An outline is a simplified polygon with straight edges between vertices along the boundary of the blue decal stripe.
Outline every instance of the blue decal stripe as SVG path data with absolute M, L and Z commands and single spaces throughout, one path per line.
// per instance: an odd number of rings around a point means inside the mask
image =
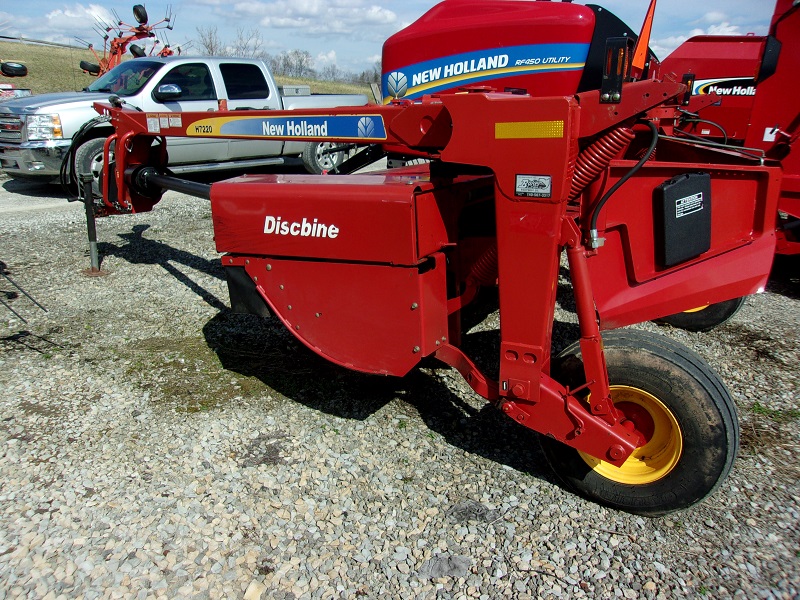
M 588 54 L 589 43 L 551 43 L 489 48 L 440 57 L 393 69 L 382 75 L 382 86 L 385 98 L 397 97 L 409 98 L 465 83 L 516 75 L 578 70 L 583 68 Z
M 452 87 L 458 83 L 496 79 L 512 75 L 536 72 L 542 73 L 549 72 L 582 70 L 586 63 L 568 63 L 559 66 L 545 65 L 512 67 L 466 74 L 446 79 L 440 79 L 427 84 L 409 88 L 403 98 L 412 99 L 425 94 Z M 390 103 L 393 98 L 389 97 L 384 98 L 384 104 Z
M 366 115 L 323 115 L 273 116 L 212 117 L 198 121 L 187 128 L 187 135 L 205 137 L 258 138 L 291 140 L 312 138 L 363 141 L 383 141 L 387 139 L 386 129 L 381 115 L 370 114 Z

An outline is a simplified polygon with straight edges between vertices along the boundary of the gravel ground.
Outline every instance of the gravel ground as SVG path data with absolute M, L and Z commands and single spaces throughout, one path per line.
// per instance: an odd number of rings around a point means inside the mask
M 739 409 L 744 442 L 731 476 L 716 494 L 692 509 L 663 518 L 647 519 L 609 510 L 576 497 L 555 483 L 539 452 L 536 436 L 488 407 L 449 369 L 422 368 L 401 380 L 368 377 L 334 368 L 308 353 L 274 323 L 229 313 L 206 202 L 171 193 L 151 214 L 108 218 L 98 223 L 105 277 L 90 278 L 81 273 L 89 265 L 82 206 L 51 199 L 51 190 L 2 179 L 0 197 L 0 255 L 15 280 L 47 308 L 46 314 L 0 279 L 0 296 L 29 321 L 25 324 L 0 307 L 0 598 L 550 598 L 791 598 L 800 596 L 800 470 L 794 461 L 800 424 L 798 408 L 798 262 L 782 262 L 765 294 L 752 298 L 729 324 L 700 335 L 646 323 L 640 327 L 677 339 L 703 355 L 727 382 Z M 574 313 L 558 307 L 555 344 L 563 347 L 574 334 Z M 494 315 L 472 334 L 471 343 L 493 348 Z

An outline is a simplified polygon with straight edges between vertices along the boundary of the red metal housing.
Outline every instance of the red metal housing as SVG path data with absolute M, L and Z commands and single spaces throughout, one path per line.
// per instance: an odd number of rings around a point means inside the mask
M 800 111 L 796 97 L 796 79 L 800 64 L 800 17 L 797 6 L 790 0 L 777 0 L 768 36 L 698 36 L 689 39 L 662 62 L 662 72 L 679 80 L 686 74 L 694 77 L 691 100 L 686 108 L 692 114 L 684 117 L 680 129 L 694 136 L 762 151 L 767 157 L 779 161 L 783 170 L 779 208 L 783 214 L 778 233 L 777 252 L 783 254 L 800 254 L 800 231 L 797 226 L 800 221 L 800 152 L 790 152 L 800 133 Z

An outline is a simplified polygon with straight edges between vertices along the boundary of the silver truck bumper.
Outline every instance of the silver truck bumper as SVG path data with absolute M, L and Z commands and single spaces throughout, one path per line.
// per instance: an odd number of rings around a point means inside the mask
M 58 177 L 63 156 L 71 144 L 71 140 L 47 140 L 43 141 L 26 142 L 19 144 L 0 143 L 0 168 L 8 175 L 14 177 L 34 177 L 53 178 Z

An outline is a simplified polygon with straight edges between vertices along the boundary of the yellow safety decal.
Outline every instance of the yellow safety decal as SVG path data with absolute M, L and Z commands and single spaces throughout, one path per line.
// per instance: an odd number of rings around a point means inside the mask
M 555 139 L 564 137 L 564 120 L 558 120 L 556 121 L 539 121 L 517 122 L 501 122 L 495 124 L 495 139 Z
M 232 118 L 214 117 L 200 120 L 187 126 L 185 133 L 188 136 L 201 136 L 211 134 L 220 134 L 220 129 L 223 124 L 236 120 L 236 117 Z

